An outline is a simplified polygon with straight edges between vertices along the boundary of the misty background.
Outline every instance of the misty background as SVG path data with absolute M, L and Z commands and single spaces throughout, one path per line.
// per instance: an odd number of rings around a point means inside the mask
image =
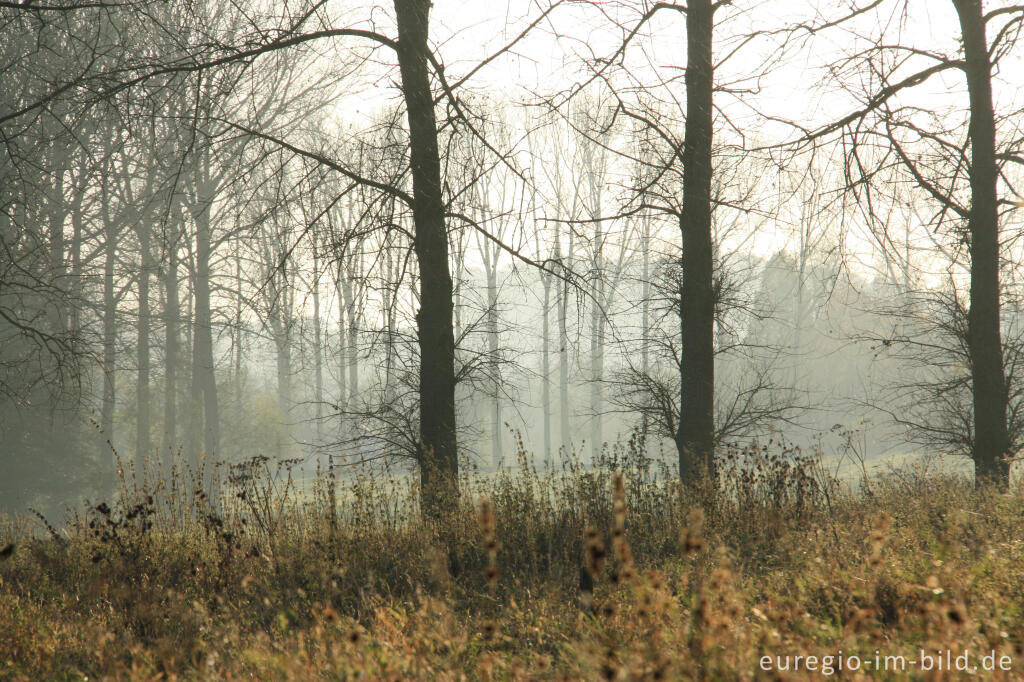
M 207 0 L 2 11 L 0 114 L 4 150 L 0 172 L 0 511 L 48 510 L 110 495 L 122 479 L 153 482 L 175 466 L 217 477 L 256 455 L 291 461 L 308 476 L 361 463 L 415 471 L 419 445 L 419 264 L 414 256 L 415 220 L 401 194 L 411 192 L 408 128 L 397 63 L 359 32 L 395 33 L 391 8 L 360 3 L 236 4 Z M 834 123 L 910 73 L 959 58 L 961 43 L 954 9 L 932 3 L 861 3 L 718 3 L 712 231 L 714 275 L 715 441 L 718 447 L 774 438 L 851 463 L 899 463 L 916 454 L 971 456 L 973 429 L 967 318 L 971 270 L 966 211 L 970 204 L 967 160 L 970 105 L 964 80 L 939 69 L 864 112 L 857 127 Z M 633 439 L 648 456 L 675 467 L 680 403 L 680 338 L 685 42 L 684 18 L 643 3 L 436 3 L 430 35 L 439 152 L 452 283 L 456 414 L 460 462 L 484 472 L 527 464 L 555 467 L 575 457 L 586 466 Z M 1013 451 L 1019 431 L 1022 312 L 1020 180 L 1022 133 L 1021 13 L 1006 10 L 989 17 L 1000 164 L 1000 317 Z

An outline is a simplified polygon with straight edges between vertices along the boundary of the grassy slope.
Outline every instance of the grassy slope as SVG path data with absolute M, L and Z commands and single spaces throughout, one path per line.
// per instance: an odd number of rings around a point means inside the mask
M 323 486 L 310 502 L 257 475 L 229 487 L 221 514 L 206 516 L 192 496 L 144 493 L 112 510 L 94 510 L 56 538 L 33 539 L 3 531 L 0 544 L 16 543 L 0 571 L 0 679 L 382 679 L 637 679 L 780 679 L 758 667 L 762 655 L 897 655 L 916 660 L 920 649 L 1011 656 L 1014 668 L 1001 679 L 1024 677 L 1024 494 L 978 495 L 961 479 L 910 472 L 873 481 L 869 492 L 847 492 L 828 483 L 811 459 L 770 448 L 734 454 L 725 476 L 728 494 L 715 505 L 649 471 L 634 452 L 595 472 L 574 468 L 555 477 L 530 473 L 472 482 L 449 520 L 433 527 L 412 522 L 414 491 L 374 478 L 355 478 L 337 493 L 344 521 L 332 524 Z M 579 610 L 581 559 L 597 575 L 592 614 Z M 907 673 L 861 673 L 863 679 L 913 679 L 922 675 L 910 666 Z M 616 513 L 614 470 L 625 471 L 625 491 Z M 782 679 L 821 679 L 820 672 L 787 672 Z M 481 526 L 478 499 L 492 501 Z

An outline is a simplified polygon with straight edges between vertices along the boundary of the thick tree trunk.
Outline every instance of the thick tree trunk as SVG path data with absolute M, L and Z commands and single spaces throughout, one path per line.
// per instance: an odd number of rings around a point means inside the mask
M 430 0 L 395 0 L 398 31 L 398 56 L 410 133 L 410 159 L 413 185 L 414 247 L 419 267 L 421 308 L 417 315 L 420 356 L 420 461 L 422 508 L 426 516 L 438 516 L 444 508 L 452 508 L 457 491 L 458 464 L 454 397 L 455 389 L 452 282 L 449 267 L 447 234 L 442 193 L 435 113 L 428 72 L 428 21 Z
M 713 78 L 712 55 L 713 10 L 711 0 L 690 0 L 687 13 L 687 67 L 685 76 L 687 107 L 683 160 L 684 169 L 683 210 L 680 222 L 682 241 L 682 278 L 680 316 L 682 337 L 680 416 L 676 438 L 680 462 L 680 475 L 684 482 L 702 476 L 715 477 L 713 400 L 714 396 L 714 302 L 711 210 L 712 148 L 712 96 Z
M 977 484 L 991 483 L 1006 489 L 1009 483 L 1007 408 L 1008 397 L 1003 361 L 1000 321 L 999 242 L 996 148 L 990 62 L 981 0 L 952 0 L 960 20 L 966 63 L 965 68 L 969 94 L 971 115 L 969 131 L 972 155 L 970 172 L 971 204 L 968 226 L 970 237 L 971 274 L 970 307 L 968 318 L 968 344 L 972 370 L 974 425 L 974 458 Z

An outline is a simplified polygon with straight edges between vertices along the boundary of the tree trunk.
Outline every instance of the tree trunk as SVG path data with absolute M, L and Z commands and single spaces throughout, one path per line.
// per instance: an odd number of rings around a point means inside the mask
M 680 463 L 680 476 L 686 482 L 701 476 L 715 477 L 713 400 L 714 394 L 714 302 L 711 211 L 712 147 L 712 96 L 713 78 L 712 55 L 713 10 L 711 0 L 692 0 L 687 7 L 687 67 L 685 75 L 687 109 L 683 159 L 684 170 L 683 207 L 680 223 L 682 242 L 682 277 L 680 315 L 682 341 L 680 415 L 676 439 Z
M 102 206 L 104 229 L 104 249 L 105 255 L 103 281 L 103 383 L 101 413 L 101 432 L 98 445 L 99 449 L 99 489 L 101 495 L 109 495 L 114 491 L 117 475 L 115 455 L 113 447 L 114 425 L 116 363 L 116 322 L 115 271 L 117 240 L 117 229 L 110 211 L 109 190 L 105 186 L 102 190 Z
M 550 351 L 550 312 L 551 290 L 552 283 L 550 274 L 540 273 L 543 289 L 542 336 L 542 391 L 544 462 L 545 466 L 552 465 L 551 402 Z
M 241 420 L 244 408 L 243 401 L 244 390 L 243 373 L 244 339 L 242 270 L 241 237 L 237 235 L 234 241 L 235 261 L 235 271 L 234 275 L 235 285 L 234 297 L 235 309 L 234 319 L 236 328 L 233 334 L 234 357 L 233 361 L 233 393 L 235 420 Z M 234 449 L 235 453 L 240 459 L 246 455 L 239 443 Z
M 140 267 L 138 285 L 138 339 L 136 351 L 137 367 L 137 381 L 136 458 L 136 474 L 144 478 L 145 463 L 150 456 L 150 417 L 151 413 L 150 398 L 150 273 L 152 269 L 151 256 L 151 211 L 146 211 L 138 223 L 138 231 L 140 254 Z
M 502 425 L 500 364 L 498 358 L 499 340 L 498 336 L 497 287 L 497 254 L 491 251 L 489 244 L 485 244 L 485 266 L 487 281 L 488 307 L 487 314 L 487 328 L 489 363 L 491 369 L 492 397 L 491 424 L 491 446 L 492 462 L 496 470 L 501 468 L 503 462 L 502 439 Z
M 337 267 L 335 285 L 338 309 L 337 310 L 338 338 L 338 386 L 337 403 L 339 412 L 338 427 L 339 441 L 344 442 L 346 435 L 346 425 L 345 412 L 347 408 L 348 356 L 349 351 L 346 339 L 347 335 L 346 322 L 346 308 L 343 279 L 344 275 L 343 264 L 339 259 Z
M 428 69 L 428 21 L 430 0 L 395 0 L 399 40 L 397 50 L 410 133 L 410 160 L 413 188 L 413 212 L 415 225 L 414 248 L 418 260 L 420 280 L 420 309 L 417 316 L 420 357 L 420 462 L 422 510 L 428 516 L 439 516 L 443 508 L 453 508 L 458 491 L 458 466 L 454 392 L 455 388 L 452 281 L 449 269 L 448 248 L 433 97 L 430 87 Z
M 341 370 L 343 400 L 345 390 L 344 385 L 347 371 L 348 391 L 348 401 L 354 404 L 359 394 L 358 336 L 359 332 L 359 325 L 358 302 L 355 289 L 353 285 L 353 279 L 361 276 L 361 261 L 357 259 L 350 262 L 351 271 L 343 281 L 344 310 L 347 318 L 347 329 L 343 328 L 341 332 L 345 353 Z M 351 428 L 349 435 L 354 438 L 359 435 L 355 428 Z M 347 342 L 344 337 L 347 332 Z M 339 278 L 341 273 L 339 265 Z
M 211 214 L 213 198 L 205 189 L 209 183 L 208 169 L 204 169 L 198 195 L 196 223 L 196 266 L 193 355 L 193 398 L 201 400 L 202 414 L 203 454 L 205 461 L 203 486 L 205 492 L 212 504 L 217 505 L 216 474 L 216 465 L 219 452 L 219 415 L 213 353 L 211 298 L 211 270 L 212 248 Z M 200 408 L 198 403 L 193 409 Z
M 314 364 L 314 389 L 316 442 L 318 446 L 322 443 L 322 435 L 323 427 L 322 423 L 324 398 L 323 393 L 323 355 L 321 339 L 320 283 L 320 261 L 315 242 L 317 237 L 314 233 L 312 295 L 314 307 L 313 314 L 314 337 L 313 342 Z
M 58 166 L 55 173 L 53 192 L 48 201 L 48 208 L 50 227 L 50 239 L 49 239 L 52 280 L 58 289 L 62 289 L 68 285 L 65 266 L 65 251 L 64 224 L 67 212 L 67 204 L 65 194 L 65 188 L 62 169 Z M 59 304 L 49 306 L 50 328 L 55 335 L 59 335 L 66 329 L 68 308 L 67 301 Z M 63 163 L 66 159 L 58 159 L 57 164 Z
M 558 287 L 557 293 L 559 348 L 559 394 L 560 446 L 566 455 L 571 447 L 570 417 L 569 412 L 569 363 L 567 323 L 569 282 L 563 280 Z M 555 247 L 555 260 L 561 264 L 560 236 L 556 224 Z M 567 259 L 569 268 L 571 268 L 572 248 L 572 234 L 570 230 Z
M 971 143 L 971 205 L 968 223 L 971 265 L 970 307 L 968 317 L 968 346 L 971 363 L 973 390 L 974 436 L 973 451 L 977 485 L 994 484 L 1005 490 L 1009 483 L 1007 408 L 1008 396 L 1004 371 L 1000 322 L 999 242 L 996 148 L 990 62 L 981 0 L 952 0 L 960 20 L 966 63 L 964 68 L 967 79 L 971 114 L 969 132 Z
M 649 374 L 650 354 L 650 262 L 650 232 L 651 220 L 649 215 L 644 215 L 641 219 L 643 223 L 642 243 L 641 302 L 641 375 L 646 378 Z M 648 437 L 649 423 L 648 413 L 645 409 L 641 416 L 641 426 L 640 435 L 642 447 L 646 446 Z
M 178 329 L 180 317 L 180 305 L 179 300 L 177 246 L 176 239 L 170 237 L 167 246 L 167 261 L 164 272 L 163 283 L 165 294 L 164 320 L 165 326 L 165 368 L 164 391 L 164 431 L 163 454 L 166 473 L 170 475 L 173 459 L 173 452 L 177 444 L 177 378 L 179 371 L 179 361 L 180 353 Z
M 82 286 L 82 271 L 81 256 L 84 233 L 84 222 L 83 203 L 85 192 L 85 183 L 81 181 L 75 191 L 75 198 L 72 210 L 72 234 L 70 259 L 71 265 L 69 289 L 72 300 L 72 304 L 69 313 L 69 329 L 72 339 L 77 340 L 81 330 Z
M 287 311 L 281 310 L 279 319 L 272 326 L 276 348 L 277 386 L 278 406 L 282 421 L 281 427 L 285 433 L 285 441 L 290 443 L 291 408 L 293 403 L 292 392 L 292 359 L 291 355 L 292 335 L 292 326 L 287 316 Z M 283 445 L 279 444 L 279 456 L 284 454 Z
M 591 426 L 591 464 L 596 467 L 600 460 L 603 448 L 603 430 L 602 426 L 603 394 L 604 313 L 603 309 L 605 294 L 604 272 L 602 265 L 603 235 L 599 226 L 597 230 L 593 273 L 594 279 L 591 291 L 591 346 L 590 353 L 591 369 L 590 402 Z

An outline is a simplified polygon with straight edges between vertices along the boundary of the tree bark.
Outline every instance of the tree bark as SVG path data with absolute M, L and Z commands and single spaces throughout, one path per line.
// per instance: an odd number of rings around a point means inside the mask
M 649 376 L 650 366 L 650 297 L 651 293 L 650 274 L 650 256 L 651 220 L 649 214 L 640 218 L 643 222 L 642 248 L 641 297 L 642 301 L 641 308 L 641 373 L 644 378 Z M 646 446 L 648 436 L 649 424 L 648 413 L 645 409 L 641 416 L 642 420 L 640 433 L 642 445 Z
M 542 272 L 540 275 L 543 288 L 542 335 L 542 393 L 544 465 L 549 467 L 552 463 L 551 446 L 552 442 L 551 425 L 551 387 L 550 364 L 550 315 L 551 289 L 552 283 L 550 274 Z
M 711 0 L 692 0 L 688 5 L 687 17 L 686 122 L 683 156 L 684 171 L 683 208 L 680 223 L 682 242 L 682 277 L 680 315 L 682 341 L 680 415 L 676 438 L 682 480 L 689 481 L 701 476 L 715 477 L 713 400 L 714 396 L 714 302 L 711 210 L 712 150 L 712 98 L 713 78 L 712 55 L 713 10 Z
M 164 422 L 163 456 L 166 473 L 169 476 L 173 463 L 173 451 L 177 444 L 177 378 L 179 370 L 180 343 L 178 329 L 180 314 L 178 279 L 177 241 L 174 237 L 169 237 L 167 247 L 167 261 L 164 272 L 163 283 L 165 294 L 164 312 L 165 334 Z
M 193 383 L 193 398 L 201 400 L 202 414 L 203 454 L 205 461 L 203 485 L 204 491 L 213 505 L 217 504 L 216 475 L 215 469 L 219 452 L 219 414 L 213 354 L 211 299 L 211 273 L 212 241 L 211 214 L 213 199 L 208 190 L 209 181 L 209 169 L 204 167 L 197 195 L 196 236 L 196 274 L 194 298 Z M 205 159 L 200 163 L 204 166 L 210 162 Z M 198 403 L 193 409 L 199 409 Z
M 595 468 L 599 464 L 603 450 L 603 426 L 602 422 L 603 400 L 604 310 L 606 284 L 604 278 L 605 274 L 602 261 L 603 247 L 603 234 L 602 229 L 598 223 L 596 227 L 593 273 L 594 278 L 591 290 L 591 332 L 590 367 L 591 381 L 589 394 L 591 423 L 591 463 Z M 595 210 L 592 215 L 599 215 Z
M 105 256 L 103 278 L 103 362 L 102 366 L 103 382 L 101 413 L 101 431 L 98 445 L 99 449 L 99 489 L 101 495 L 107 495 L 113 492 L 117 475 L 115 455 L 113 447 L 114 425 L 116 363 L 116 322 L 115 271 L 117 240 L 117 228 L 110 210 L 109 190 L 105 184 L 102 190 L 102 217 L 104 225 L 104 250 Z
M 492 250 L 489 244 L 484 243 L 484 261 L 487 283 L 487 294 L 488 308 L 487 312 L 488 362 L 491 374 L 492 403 L 491 416 L 491 448 L 492 462 L 496 471 L 503 465 L 502 434 L 501 375 L 501 369 L 498 356 L 499 344 L 498 330 L 497 261 L 498 254 Z
M 445 507 L 451 508 L 457 495 L 458 466 L 454 394 L 455 390 L 452 281 L 449 269 L 447 233 L 441 183 L 435 112 L 428 71 L 428 23 L 430 0 L 395 0 L 399 40 L 397 51 L 410 134 L 410 160 L 413 186 L 414 248 L 419 267 L 421 307 L 417 315 L 420 356 L 420 447 L 421 503 L 424 515 L 437 517 Z
M 966 62 L 965 67 L 970 103 L 971 166 L 970 170 L 971 204 L 968 222 L 971 264 L 970 306 L 968 317 L 968 346 L 972 372 L 974 431 L 973 453 L 977 485 L 994 484 L 1005 489 L 1009 483 L 1007 408 L 1008 397 L 1003 362 L 1000 320 L 999 243 L 996 148 L 990 62 L 981 0 L 952 0 L 960 20 Z
M 315 425 L 317 445 L 322 444 L 323 427 L 322 423 L 324 398 L 323 391 L 323 352 L 321 338 L 320 282 L 320 260 L 316 242 L 317 236 L 314 232 L 313 237 L 314 242 L 313 251 L 313 272 L 312 293 L 314 312 L 313 326 L 314 336 L 313 342 L 314 364 L 314 379 Z
M 138 222 L 138 230 L 140 257 L 140 267 L 138 285 L 138 339 L 136 351 L 137 366 L 136 471 L 138 476 L 143 477 L 145 464 L 150 454 L 150 417 L 151 413 L 150 398 L 150 274 L 152 269 L 151 256 L 151 211 L 147 210 Z M 148 201 L 149 197 L 143 197 L 143 201 Z
M 563 456 L 570 453 L 571 444 L 569 397 L 569 357 L 568 346 L 569 342 L 567 328 L 569 283 L 562 279 L 556 292 L 558 313 L 559 355 L 559 402 L 560 446 L 563 451 Z M 561 263 L 561 255 L 560 236 L 556 222 L 555 247 L 555 261 Z M 567 267 L 571 268 L 573 251 L 573 237 L 570 229 L 568 239 Z

